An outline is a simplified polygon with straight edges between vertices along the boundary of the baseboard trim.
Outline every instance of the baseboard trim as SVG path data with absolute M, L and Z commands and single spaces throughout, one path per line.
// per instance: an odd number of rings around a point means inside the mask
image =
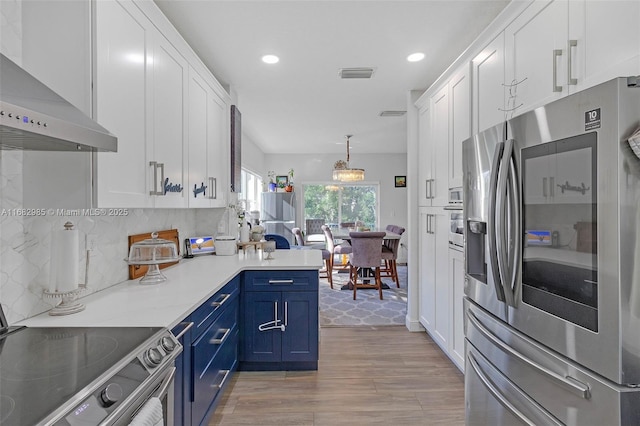
M 405 318 L 405 325 L 407 329 L 411 332 L 424 332 L 425 330 L 421 323 L 418 321 L 411 320 L 407 315 Z

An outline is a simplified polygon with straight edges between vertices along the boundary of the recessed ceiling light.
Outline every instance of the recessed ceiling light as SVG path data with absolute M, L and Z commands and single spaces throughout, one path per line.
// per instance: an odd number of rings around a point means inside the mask
M 279 58 L 277 56 L 273 55 L 266 55 L 262 57 L 262 61 L 265 63 L 270 64 L 274 64 L 279 62 Z
M 425 56 L 424 53 L 418 52 L 416 53 L 410 54 L 407 58 L 408 61 L 411 62 L 417 62 L 423 60 Z

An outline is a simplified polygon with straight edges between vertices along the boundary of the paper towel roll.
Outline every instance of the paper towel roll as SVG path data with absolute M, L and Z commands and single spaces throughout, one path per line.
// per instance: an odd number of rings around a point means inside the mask
M 55 275 L 56 289 L 59 292 L 67 292 L 72 291 L 78 288 L 78 270 L 79 246 L 78 231 L 72 228 L 73 225 L 68 222 L 65 225 L 65 230 L 55 232 L 54 235 L 57 253 L 52 260 L 56 262 L 56 277 Z

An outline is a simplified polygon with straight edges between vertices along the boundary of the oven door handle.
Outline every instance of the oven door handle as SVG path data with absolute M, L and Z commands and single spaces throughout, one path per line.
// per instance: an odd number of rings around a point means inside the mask
M 184 322 L 186 323 L 182 323 L 179 325 L 184 325 L 185 327 L 179 334 L 175 336 L 176 340 L 179 340 L 188 330 L 194 326 L 194 322 L 187 322 L 189 323 Z
M 175 376 L 176 371 L 176 367 L 171 367 L 170 370 L 165 377 L 162 382 L 158 390 L 154 395 L 155 397 L 160 398 L 166 393 L 169 387 L 173 381 Z
M 451 205 L 443 207 L 444 210 L 455 211 L 461 211 L 463 210 L 463 206 L 454 205 Z

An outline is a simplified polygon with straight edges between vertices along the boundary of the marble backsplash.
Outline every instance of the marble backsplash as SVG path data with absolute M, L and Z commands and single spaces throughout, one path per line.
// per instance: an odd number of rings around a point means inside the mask
M 43 290 L 48 287 L 51 251 L 51 237 L 54 230 L 61 229 L 67 220 L 71 220 L 79 231 L 80 256 L 78 260 L 79 276 L 83 282 L 85 275 L 85 240 L 87 233 L 97 236 L 97 245 L 91 253 L 88 274 L 88 289 L 83 296 L 105 289 L 128 279 L 128 268 L 124 260 L 128 254 L 127 236 L 164 229 L 178 229 L 182 239 L 190 235 L 204 234 L 215 235 L 218 223 L 224 215 L 226 209 L 128 209 L 128 215 L 119 217 L 67 216 L 59 212 L 32 217 L 20 216 L 16 214 L 22 207 L 23 191 L 23 154 L 19 151 L 1 151 L 0 156 L 0 246 L 0 301 L 10 324 L 46 311 L 55 305 L 55 301 L 43 298 Z

